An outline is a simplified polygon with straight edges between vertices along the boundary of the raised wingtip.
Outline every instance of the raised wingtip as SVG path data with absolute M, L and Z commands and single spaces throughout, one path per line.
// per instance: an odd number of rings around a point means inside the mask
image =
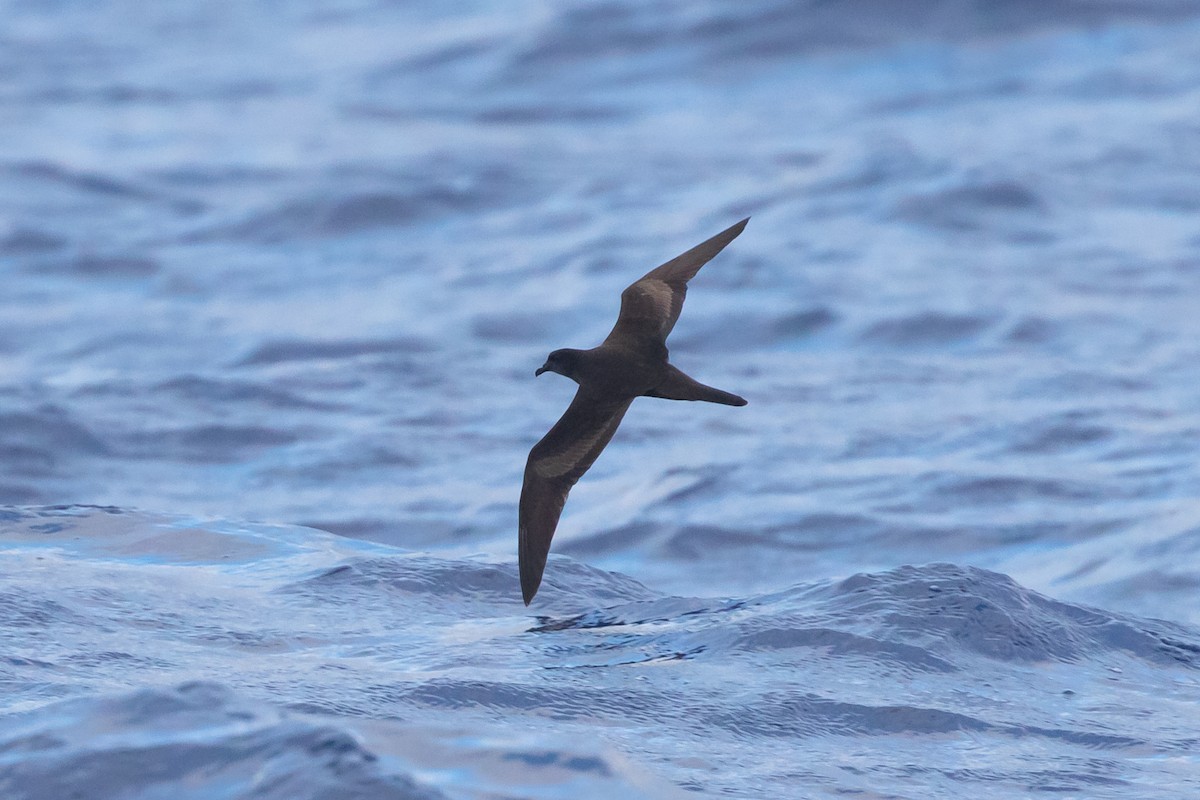
M 747 217 L 731 226 L 719 235 L 729 235 L 730 240 L 737 237 L 744 230 L 751 217 Z

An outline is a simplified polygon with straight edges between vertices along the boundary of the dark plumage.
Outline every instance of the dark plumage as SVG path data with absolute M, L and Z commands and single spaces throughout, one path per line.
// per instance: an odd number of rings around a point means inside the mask
M 622 292 L 619 318 L 605 341 L 590 350 L 562 349 L 553 351 L 535 375 L 554 371 L 576 381 L 580 387 L 564 415 L 531 450 L 526 465 L 519 509 L 519 559 L 523 599 L 527 606 L 539 589 L 553 534 L 570 490 L 593 463 L 610 440 L 633 400 L 640 396 L 680 400 L 697 400 L 736 406 L 746 405 L 744 398 L 697 382 L 670 364 L 665 341 L 679 317 L 686 294 L 688 281 L 745 228 L 747 218 L 646 274 Z

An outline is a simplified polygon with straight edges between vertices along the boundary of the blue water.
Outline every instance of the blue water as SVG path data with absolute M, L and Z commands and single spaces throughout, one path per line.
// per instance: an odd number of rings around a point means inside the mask
M 0 798 L 197 798 L 984 797 L 1177 798 L 1200 794 L 1200 226 L 1200 3 L 750 3 L 733 6 L 665 2 L 94 4 L 0 0 L 0 505 Z M 698 275 L 671 341 L 673 361 L 696 378 L 747 397 L 746 409 L 638 400 L 602 458 L 571 495 L 538 599 L 525 610 L 515 574 L 516 502 L 526 453 L 570 401 L 572 383 L 532 373 L 552 348 L 595 345 L 613 324 L 621 288 L 650 268 L 749 214 L 747 231 Z

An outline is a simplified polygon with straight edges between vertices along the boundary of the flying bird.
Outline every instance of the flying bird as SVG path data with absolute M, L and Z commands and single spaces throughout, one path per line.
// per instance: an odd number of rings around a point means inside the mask
M 554 532 L 570 490 L 594 462 L 611 439 L 633 400 L 641 396 L 745 406 L 747 401 L 740 396 L 699 383 L 669 363 L 666 341 L 680 314 L 690 278 L 744 230 L 749 217 L 647 273 L 622 292 L 620 312 L 614 328 L 599 346 L 585 350 L 565 348 L 553 351 L 534 375 L 552 371 L 574 380 L 580 386 L 565 413 L 528 454 L 519 506 L 519 563 L 523 600 L 528 606 L 540 586 Z

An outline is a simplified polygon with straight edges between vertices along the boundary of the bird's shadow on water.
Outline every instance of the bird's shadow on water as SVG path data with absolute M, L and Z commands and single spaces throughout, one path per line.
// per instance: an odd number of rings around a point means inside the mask
M 528 629 L 525 633 L 550 633 L 568 630 L 582 630 L 629 626 L 638 626 L 678 622 L 690 617 L 727 613 L 746 607 L 749 603 L 745 600 L 722 600 L 703 598 L 679 598 L 671 597 L 653 601 L 621 604 L 564 617 L 537 615 L 538 625 Z
M 686 624 L 687 617 L 721 611 L 720 607 L 707 606 L 670 613 L 663 605 L 679 607 L 682 598 L 664 598 L 663 600 L 620 605 L 563 617 L 539 615 L 537 619 L 539 624 L 524 631 L 532 634 L 566 636 L 566 639 L 542 642 L 546 649 L 555 654 L 554 662 L 543 665 L 545 669 L 597 669 L 687 660 L 705 653 L 711 647 L 703 633 Z M 709 628 L 713 624 L 711 620 L 699 627 Z

